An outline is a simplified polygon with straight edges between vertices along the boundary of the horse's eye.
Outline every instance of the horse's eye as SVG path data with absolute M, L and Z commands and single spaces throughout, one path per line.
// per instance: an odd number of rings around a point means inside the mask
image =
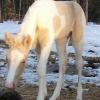
M 25 63 L 25 60 L 24 60 L 20 63 Z

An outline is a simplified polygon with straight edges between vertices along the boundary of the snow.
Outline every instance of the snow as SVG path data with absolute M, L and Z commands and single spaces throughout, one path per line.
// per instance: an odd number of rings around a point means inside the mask
M 25 69 L 25 71 L 22 77 L 25 81 L 26 83 L 31 84 L 38 84 L 38 77 L 37 73 L 33 73 L 31 69 Z M 82 76 L 82 83 L 85 84 L 87 83 L 92 84 L 96 84 L 96 86 L 100 86 L 100 66 L 98 69 L 94 70 L 97 75 L 98 76 L 92 77 L 88 77 Z M 68 85 L 68 81 L 70 86 L 71 82 L 72 84 L 76 84 L 78 81 L 78 75 L 70 75 L 66 74 L 64 77 L 65 82 L 64 82 L 66 86 L 66 82 Z M 57 72 L 57 74 L 53 73 L 48 74 L 46 75 L 46 79 L 48 83 L 51 82 L 52 82 L 56 83 L 58 79 L 59 76 Z
M 97 75 L 93 76 L 89 76 L 85 77 L 87 76 L 82 76 L 82 83 L 84 84 L 88 83 L 93 84 L 97 84 L 95 85 L 100 86 L 100 65 L 97 69 L 93 69 L 90 67 L 86 67 L 85 69 L 85 66 L 83 70 L 86 72 L 89 72 L 87 73 L 91 75 L 91 72 L 93 72 Z M 22 76 L 22 77 L 25 81 L 27 83 L 34 84 L 38 84 L 38 77 L 37 73 L 34 73 L 32 69 L 26 68 Z M 57 73 L 49 73 L 46 75 L 46 79 L 48 83 L 51 82 L 52 82 L 56 83 L 59 77 L 59 74 Z M 65 83 L 69 82 L 75 84 L 78 82 L 78 75 L 71 75 L 65 74 L 64 79 L 65 79 Z
M 91 55 L 89 52 L 88 55 L 92 56 L 96 56 L 94 55 L 99 56 L 100 56 L 100 39 L 99 41 L 100 37 L 100 25 L 92 24 L 94 23 L 89 23 L 86 28 L 86 30 L 84 40 L 85 41 L 84 48 L 84 54 L 87 54 L 88 50 L 93 50 L 94 52 L 95 53 Z
M 5 21 L 4 23 L 0 23 L 0 39 L 4 39 L 6 31 L 7 32 L 13 33 L 13 34 L 18 32 L 19 30 L 19 28 L 18 21 L 14 22 L 15 21 Z
M 90 57 L 88 56 L 93 57 L 100 57 L 100 39 L 99 41 L 100 37 L 100 25 L 97 25 L 93 23 L 88 23 L 86 27 L 86 30 L 84 36 L 84 42 L 83 55 L 85 56 L 87 56 Z M 74 50 L 73 47 L 69 46 L 71 47 L 68 47 L 68 51 L 72 52 L 73 54 Z M 94 52 L 89 52 L 89 50 L 92 50 Z
M 86 27 L 86 30 L 84 36 L 84 44 L 83 55 L 87 56 L 100 57 L 100 39 L 99 41 L 100 37 L 100 25 L 97 25 L 93 23 L 88 23 Z M 4 39 L 5 33 L 7 32 L 11 32 L 13 34 L 17 33 L 19 30 L 20 24 L 19 26 L 18 22 L 8 21 L 3 22 L 5 23 L 0 23 L 0 39 Z M 94 77 L 88 77 L 82 76 L 82 83 L 85 84 L 85 83 L 96 84 L 98 86 L 100 86 L 100 65 L 99 67 L 95 69 L 91 69 L 90 67 L 86 68 L 85 68 L 82 70 L 88 71 L 89 74 L 94 73 L 97 75 Z M 26 67 L 24 72 L 22 76 L 22 77 L 26 83 L 31 84 L 38 84 L 38 76 L 36 72 L 36 70 L 31 70 L 33 69 L 29 68 Z M 68 81 L 74 83 L 72 84 L 76 84 L 78 79 L 78 76 L 76 75 L 70 75 L 66 74 L 64 77 L 65 81 L 65 83 Z M 46 80 L 49 82 L 57 82 L 58 76 L 58 74 L 52 73 L 46 75 Z M 6 78 L 5 77 L 5 76 L 7 73 L 6 68 L 0 66 L 0 77 Z M 0 59 L 5 58 L 6 52 L 5 54 L 6 50 L 5 52 L 1 47 L 0 49 Z M 29 59 L 28 62 L 31 66 L 34 62 L 35 65 L 36 62 Z M 73 52 L 74 52 L 74 49 L 70 46 L 69 48 L 68 46 L 68 51 Z M 55 51 L 55 47 L 53 46 L 52 50 Z M 89 50 L 91 50 L 94 52 L 89 52 Z M 1 63 L 0 63 L 1 66 L 3 64 Z M 73 64 L 73 61 L 72 62 Z

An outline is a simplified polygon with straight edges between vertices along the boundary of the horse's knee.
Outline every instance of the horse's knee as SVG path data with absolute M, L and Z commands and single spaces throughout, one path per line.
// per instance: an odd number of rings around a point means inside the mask
M 63 61 L 59 63 L 59 72 L 63 74 L 65 74 L 66 68 L 67 68 L 67 64 L 65 60 L 63 60 Z
M 81 55 L 80 56 L 76 56 L 76 61 L 77 67 L 82 67 L 83 63 L 83 59 Z
M 40 79 L 41 79 L 45 77 L 45 73 L 42 71 L 38 71 L 39 80 Z
M 38 66 L 38 70 L 37 70 L 39 78 L 44 78 L 46 73 L 46 69 L 43 67 L 47 67 L 45 66 L 41 67 L 43 66 Z
M 79 65 L 83 63 L 83 59 L 81 55 L 80 56 L 76 55 L 76 63 Z

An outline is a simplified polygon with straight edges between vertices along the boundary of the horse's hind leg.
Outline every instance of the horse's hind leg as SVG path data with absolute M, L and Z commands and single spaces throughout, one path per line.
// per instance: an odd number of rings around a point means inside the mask
M 78 72 L 78 81 L 77 94 L 77 99 L 75 100 L 82 100 L 82 86 L 81 79 L 82 73 L 83 61 L 82 56 L 83 42 L 83 28 L 80 28 L 78 27 L 73 31 L 71 39 L 73 45 L 75 49 L 76 55 L 76 64 Z M 78 28 L 79 28 L 79 29 L 78 30 Z
M 81 53 L 82 55 L 82 46 L 81 48 L 82 44 L 81 41 L 78 43 L 74 43 L 74 45 L 76 53 L 76 64 L 78 72 L 78 81 L 77 94 L 77 99 L 75 100 L 82 100 L 82 86 L 81 79 L 82 73 L 83 61 Z
M 60 91 L 64 81 L 64 74 L 66 70 L 67 59 L 66 55 L 67 57 L 66 52 L 66 36 L 65 38 L 57 40 L 56 42 L 57 50 L 59 58 L 59 78 L 57 84 L 57 85 L 53 94 L 53 96 L 48 100 L 56 100 L 59 95 L 60 95 Z

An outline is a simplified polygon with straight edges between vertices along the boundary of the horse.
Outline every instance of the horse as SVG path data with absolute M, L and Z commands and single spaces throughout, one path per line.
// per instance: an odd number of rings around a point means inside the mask
M 70 39 L 75 50 L 76 56 L 76 64 L 78 72 L 78 80 L 77 95 L 76 100 L 82 100 L 82 85 L 81 80 L 83 61 L 82 56 L 84 32 L 85 30 L 86 20 L 85 15 L 82 9 L 79 4 L 73 1 L 64 1 L 44 0 L 37 0 L 30 6 L 24 18 L 20 27 L 20 29 L 16 36 L 13 37 L 9 32 L 6 33 L 5 38 L 6 43 L 9 45 L 9 48 L 7 56 L 8 62 L 8 73 L 7 78 L 5 84 L 6 87 L 11 89 L 15 89 L 21 74 L 22 74 L 28 55 L 29 51 L 33 48 L 36 52 L 38 59 L 39 59 L 37 71 L 39 80 L 39 90 L 37 98 L 37 100 L 44 100 L 47 93 L 46 81 L 45 77 L 46 73 L 46 66 L 48 59 L 53 43 L 57 44 L 56 45 L 57 50 L 59 59 L 59 77 L 56 88 L 55 89 L 53 94 L 50 98 L 49 100 L 56 100 L 57 98 L 60 94 L 61 87 L 63 86 L 65 70 L 68 68 L 67 63 L 67 53 L 66 46 L 68 43 Z

